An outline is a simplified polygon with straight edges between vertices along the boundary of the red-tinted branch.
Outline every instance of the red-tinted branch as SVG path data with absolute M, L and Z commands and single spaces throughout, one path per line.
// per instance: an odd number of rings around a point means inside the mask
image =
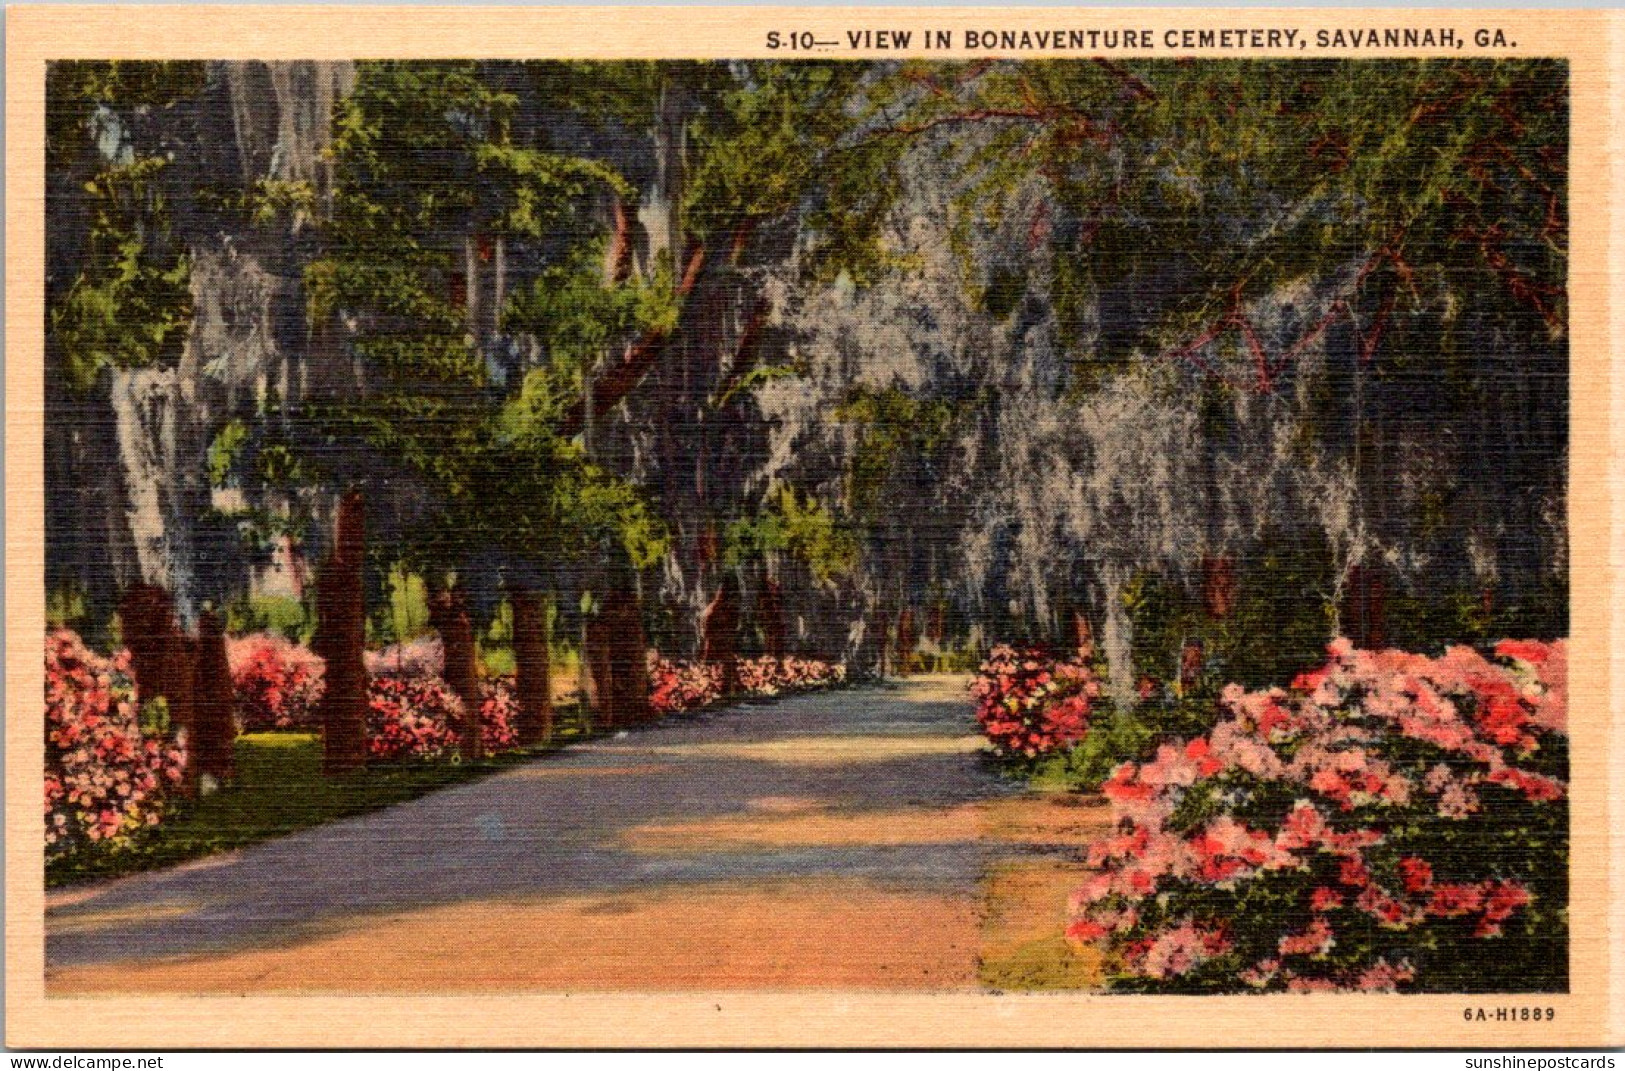
M 765 298 L 758 298 L 752 307 L 739 338 L 731 366 L 733 372 L 727 384 L 717 395 L 719 406 L 732 397 L 752 370 L 755 362 L 755 350 L 767 321 L 771 305 Z
M 1095 62 L 1116 77 L 1138 98 L 1144 100 L 1156 100 L 1158 95 L 1148 83 L 1117 63 L 1103 57 L 1096 57 Z
M 632 260 L 632 245 L 631 218 L 624 200 L 617 196 L 613 200 L 612 211 L 613 230 L 607 258 L 608 272 L 611 281 L 618 284 L 623 282 L 630 276 Z
M 628 348 L 620 362 L 596 378 L 593 385 L 593 414 L 595 419 L 605 416 L 629 393 L 658 362 L 673 333 L 671 329 L 661 328 L 650 331 Z M 689 256 L 685 271 L 676 288 L 675 297 L 680 300 L 686 297 L 694 288 L 706 259 L 704 244 L 696 244 Z M 585 400 L 572 406 L 563 416 L 559 432 L 566 437 L 578 434 L 585 425 Z

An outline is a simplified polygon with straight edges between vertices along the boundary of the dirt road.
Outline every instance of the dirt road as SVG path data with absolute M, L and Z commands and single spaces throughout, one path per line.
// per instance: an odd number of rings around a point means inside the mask
M 983 763 L 961 677 L 925 677 L 886 687 L 847 690 L 719 711 L 605 740 L 378 813 L 317 828 L 239 852 L 94 888 L 53 892 L 47 908 L 48 991 L 197 991 L 204 992 L 542 990 L 835 987 L 941 989 L 1090 984 L 1095 964 L 1068 951 L 1060 937 L 1067 893 L 1076 883 L 1080 846 L 1101 824 L 1103 811 L 1076 797 L 1027 795 Z

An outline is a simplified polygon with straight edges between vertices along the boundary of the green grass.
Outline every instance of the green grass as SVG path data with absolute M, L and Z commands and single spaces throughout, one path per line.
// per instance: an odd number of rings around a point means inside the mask
M 1043 991 L 1074 991 L 1101 988 L 1102 980 L 1098 963 L 1075 952 L 1061 933 L 1051 936 L 1035 939 L 997 956 L 982 955 L 978 968 L 979 980 L 985 987 L 1002 992 Z
M 236 742 L 237 779 L 230 785 L 206 797 L 174 803 L 163 824 L 138 836 L 132 845 L 110 850 L 86 850 L 47 863 L 46 885 L 53 887 L 150 870 L 241 847 L 342 818 L 377 810 L 497 772 L 558 748 L 580 735 L 569 727 L 567 722 L 556 743 L 539 748 L 506 752 L 475 763 L 446 762 L 379 765 L 348 776 L 329 779 L 322 774 L 322 745 L 315 734 L 267 733 L 242 735 Z

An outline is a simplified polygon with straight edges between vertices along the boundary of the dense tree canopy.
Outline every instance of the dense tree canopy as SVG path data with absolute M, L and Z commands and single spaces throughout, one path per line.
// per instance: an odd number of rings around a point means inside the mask
M 779 641 L 878 667 L 901 638 L 944 652 L 998 636 L 1099 637 L 1122 697 L 1141 675 L 1168 676 L 1194 646 L 1233 677 L 1278 674 L 1337 632 L 1414 645 L 1565 632 L 1567 72 L 1551 61 L 1214 61 L 922 63 L 363 63 L 350 65 L 58 64 L 51 71 L 50 337 L 53 488 L 78 506 L 52 511 L 50 583 L 60 612 L 107 617 L 118 589 L 138 579 L 178 591 L 184 612 L 262 591 L 270 557 L 321 558 L 338 494 L 366 491 L 372 603 L 408 574 L 467 592 L 486 621 L 514 588 L 553 590 L 561 622 L 627 598 L 660 647 L 701 651 L 723 624 L 745 650 Z M 75 538 L 85 516 L 114 538 Z

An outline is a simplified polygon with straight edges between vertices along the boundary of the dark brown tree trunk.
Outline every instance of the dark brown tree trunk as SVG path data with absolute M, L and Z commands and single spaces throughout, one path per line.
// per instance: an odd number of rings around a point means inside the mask
M 1347 581 L 1345 598 L 1340 617 L 1343 632 L 1358 648 L 1379 649 L 1385 646 L 1385 586 L 1383 576 L 1379 570 L 1360 564 L 1351 567 Z
M 899 676 L 907 677 L 912 671 L 917 641 L 912 608 L 905 607 L 899 612 L 897 626 L 897 671 Z
M 722 674 L 722 691 L 725 696 L 736 694 L 739 688 L 737 657 L 737 635 L 739 624 L 739 609 L 736 585 L 731 575 L 725 575 L 716 595 L 704 611 L 701 661 L 719 666 Z
M 122 639 L 131 652 L 131 666 L 142 702 L 163 698 L 166 703 L 172 730 L 191 729 L 193 722 L 193 669 L 190 640 L 179 627 L 170 593 L 154 585 L 138 583 L 129 588 L 121 601 L 119 610 Z
M 622 721 L 618 707 L 611 650 L 612 627 L 601 607 L 600 612 L 588 618 L 585 629 L 585 645 L 587 650 L 588 670 L 586 677 L 588 692 L 584 699 L 591 713 L 594 729 L 601 731 L 615 730 Z
M 162 699 L 166 705 L 171 735 L 185 734 L 188 742 L 183 792 L 190 794 L 195 791 L 199 771 L 195 733 L 195 682 L 196 642 L 179 628 L 171 595 L 161 587 L 140 582 L 129 587 L 119 605 L 121 635 L 131 654 L 131 671 L 135 678 L 140 703 Z M 227 688 L 231 684 L 227 669 Z
M 522 589 L 512 592 L 513 634 L 516 669 L 515 689 L 519 706 L 518 739 L 521 746 L 533 746 L 551 738 L 553 733 L 553 712 L 550 689 L 550 645 L 546 617 L 541 599 L 534 591 Z
M 205 610 L 199 617 L 194 693 L 194 725 L 190 746 L 195 770 L 199 776 L 211 776 L 219 785 L 235 778 L 234 751 L 236 733 L 233 712 L 233 688 L 223 625 L 216 613 Z
M 1209 556 L 1202 559 L 1204 611 L 1210 619 L 1219 620 L 1227 618 L 1235 607 L 1238 588 L 1234 558 L 1227 556 Z
M 786 626 L 780 586 L 777 580 L 770 577 L 764 580 L 763 588 L 758 600 L 757 613 L 763 636 L 765 653 L 776 659 L 783 659 L 785 650 Z
M 481 694 L 478 681 L 477 656 L 474 633 L 462 589 L 439 591 L 430 603 L 430 622 L 441 637 L 444 653 L 444 679 L 464 708 L 461 734 L 461 753 L 464 760 L 473 761 L 482 758 L 484 753 L 480 717 Z
M 877 657 L 877 672 L 882 677 L 887 676 L 891 668 L 891 634 L 889 613 L 882 608 L 872 616 L 868 627 L 873 631 Z
M 606 595 L 604 611 L 608 628 L 607 651 L 616 716 L 629 724 L 647 721 L 650 716 L 648 697 L 647 646 L 639 601 L 631 577 L 616 578 Z
M 341 498 L 337 513 L 333 548 L 317 578 L 318 626 L 313 644 L 314 651 L 324 659 L 326 688 L 321 704 L 321 718 L 324 729 L 324 769 L 330 776 L 363 768 L 367 754 L 366 714 L 368 709 L 367 678 L 363 656 L 365 641 L 363 570 L 365 547 L 365 502 L 360 492 L 349 492 Z

